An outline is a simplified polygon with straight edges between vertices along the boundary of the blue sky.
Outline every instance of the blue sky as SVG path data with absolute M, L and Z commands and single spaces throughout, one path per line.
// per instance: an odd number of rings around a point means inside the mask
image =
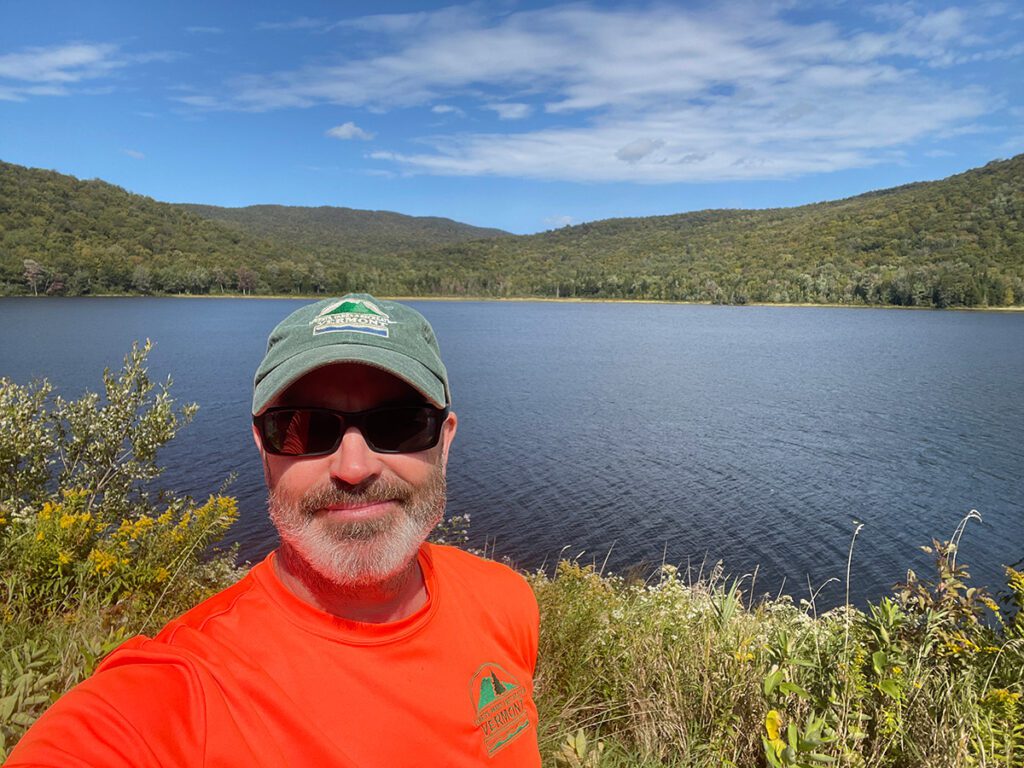
M 1024 3 L 859 3 L 853 2 L 577 3 L 501 2 L 459 4 L 400 2 L 68 2 L 0 0 L 0 160 L 105 180 L 159 200 L 235 206 L 252 204 L 333 205 L 441 216 L 523 234 L 608 217 L 657 215 L 709 208 L 764 208 L 829 200 L 914 181 L 936 179 L 1024 151 Z

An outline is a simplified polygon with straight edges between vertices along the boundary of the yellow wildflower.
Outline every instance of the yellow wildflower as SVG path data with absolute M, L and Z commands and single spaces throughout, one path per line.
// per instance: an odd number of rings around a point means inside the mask
M 110 553 L 94 549 L 89 554 L 88 559 L 92 566 L 92 572 L 95 574 L 104 574 L 108 573 L 118 564 L 118 560 L 117 556 Z
M 1019 571 L 1011 567 L 1006 567 L 1007 582 L 1011 589 L 1018 592 L 1024 592 L 1024 571 Z
M 154 580 L 158 583 L 164 582 L 170 576 L 169 572 L 166 568 L 161 566 L 157 568 L 154 576 Z
M 59 551 L 58 554 L 57 562 L 60 566 L 69 564 L 72 559 L 70 554 L 65 551 Z
M 44 533 L 41 529 L 36 533 L 35 540 L 38 541 L 42 541 L 44 538 Z
M 1012 692 L 1007 689 L 1000 688 L 998 689 L 993 689 L 986 695 L 985 700 L 994 703 L 1016 702 L 1021 698 L 1021 694 L 1016 692 Z
M 39 514 L 39 517 L 44 520 L 49 520 L 57 506 L 51 502 L 47 500 L 44 504 Z
M 130 538 L 134 540 L 141 536 L 156 523 L 153 518 L 147 516 L 143 516 L 136 521 L 132 527 Z
M 64 513 L 61 517 L 59 521 L 59 527 L 65 530 L 73 526 L 77 520 L 77 516 L 72 514 L 68 514 Z

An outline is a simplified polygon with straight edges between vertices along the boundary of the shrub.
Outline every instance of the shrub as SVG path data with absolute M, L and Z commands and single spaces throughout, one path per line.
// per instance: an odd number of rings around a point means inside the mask
M 76 400 L 63 400 L 46 381 L 24 386 L 0 378 L 0 614 L 0 649 L 0 759 L 55 696 L 86 677 L 105 654 L 130 635 L 159 628 L 166 620 L 236 579 L 233 551 L 210 550 L 237 517 L 237 503 L 230 497 L 212 496 L 204 503 L 154 490 L 153 483 L 161 473 L 156 454 L 195 414 L 195 404 L 177 408 L 169 393 L 170 380 L 158 387 L 149 379 L 145 364 L 151 345 L 134 345 L 119 373 L 103 372 L 103 396 L 89 392 Z

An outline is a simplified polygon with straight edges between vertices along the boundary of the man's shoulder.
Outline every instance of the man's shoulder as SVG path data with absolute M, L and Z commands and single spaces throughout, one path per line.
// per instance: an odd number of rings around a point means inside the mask
M 221 647 L 230 645 L 231 638 L 245 632 L 245 628 L 259 621 L 259 617 L 250 615 L 259 612 L 248 598 L 255 590 L 257 583 L 254 572 L 266 565 L 261 562 L 236 583 L 216 593 L 181 615 L 171 620 L 153 637 L 141 635 L 132 638 L 118 647 L 102 662 L 97 671 L 102 672 L 142 665 L 154 670 L 164 666 L 165 673 L 173 677 L 180 677 L 183 671 L 188 678 L 208 666 L 208 662 L 222 654 Z
M 468 588 L 477 593 L 487 593 L 491 598 L 501 594 L 531 603 L 535 603 L 532 589 L 523 575 L 508 565 L 447 545 L 428 543 L 423 546 L 439 577 L 446 582 L 460 582 Z
M 453 546 L 433 543 L 425 543 L 424 547 L 436 568 L 453 571 L 467 572 L 486 578 L 511 579 L 522 581 L 523 577 L 509 566 L 503 563 L 495 561 Z
M 184 613 L 173 619 L 159 632 L 155 640 L 173 644 L 175 635 L 185 628 L 196 631 L 202 632 L 219 619 L 230 617 L 252 602 L 251 597 L 257 586 L 256 573 L 268 565 L 265 561 L 256 565 L 236 583 L 212 595 Z

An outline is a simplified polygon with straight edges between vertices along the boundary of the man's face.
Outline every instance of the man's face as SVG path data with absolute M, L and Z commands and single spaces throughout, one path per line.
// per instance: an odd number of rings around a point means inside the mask
M 385 454 L 372 451 L 357 428 L 348 427 L 338 448 L 330 455 L 307 457 L 278 456 L 264 451 L 257 433 L 256 440 L 263 456 L 269 490 L 269 511 L 283 544 L 320 578 L 339 586 L 364 586 L 383 582 L 403 570 L 414 558 L 419 546 L 442 516 L 445 502 L 445 472 L 448 450 L 456 425 L 454 413 L 448 415 L 437 447 L 414 453 Z M 271 405 L 320 407 L 355 413 L 382 405 L 423 403 L 423 397 L 401 380 L 370 366 L 344 363 L 318 369 L 293 384 Z

